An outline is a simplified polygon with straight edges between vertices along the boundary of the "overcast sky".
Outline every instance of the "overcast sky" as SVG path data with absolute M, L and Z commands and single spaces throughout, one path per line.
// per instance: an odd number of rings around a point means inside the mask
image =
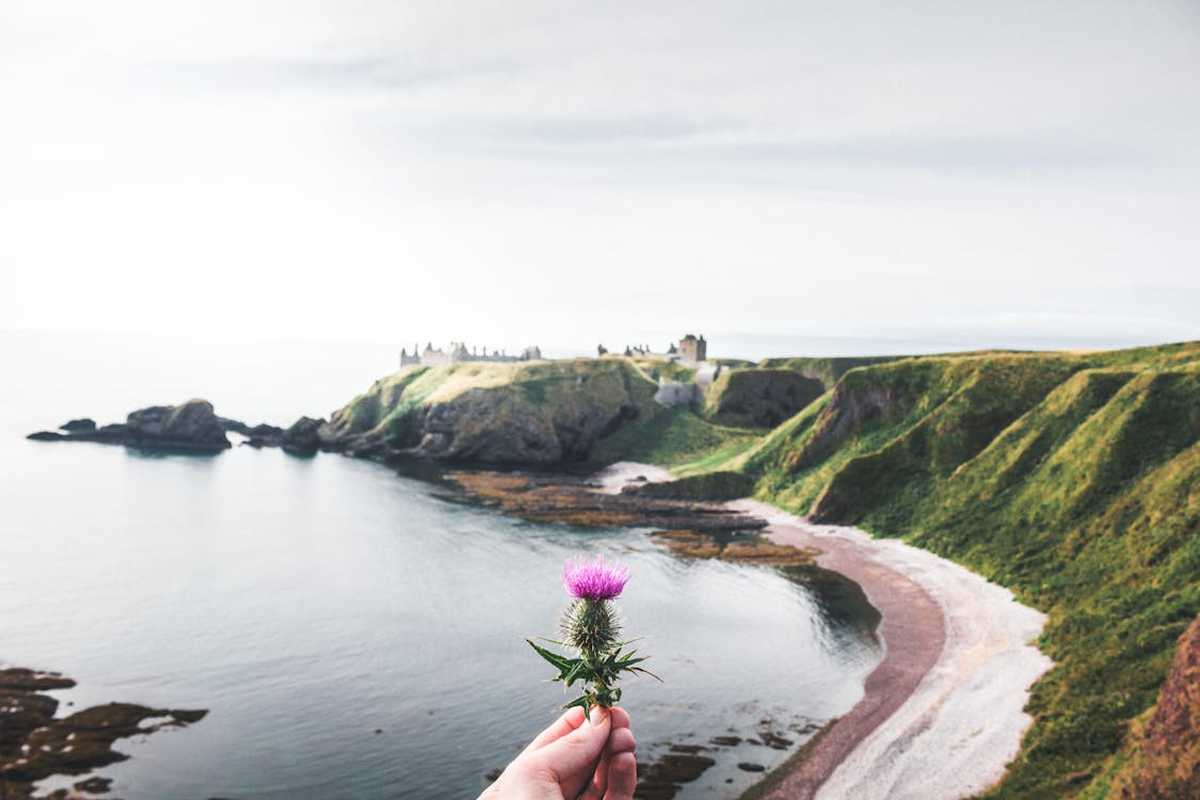
M 832 337 L 952 336 L 994 345 L 1029 337 L 1136 342 L 1200 337 L 1200 5 L 1193 0 L 815 1 L 523 2 L 238 1 L 7 0 L 0 5 L 0 266 L 0 329 L 104 330 L 283 338 L 481 340 L 512 348 L 529 341 L 579 346 L 660 331 Z

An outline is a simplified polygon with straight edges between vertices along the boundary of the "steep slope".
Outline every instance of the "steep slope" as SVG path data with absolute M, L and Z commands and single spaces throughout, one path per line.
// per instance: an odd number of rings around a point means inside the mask
M 1200 618 L 1196 619 L 1180 639 L 1170 672 L 1154 708 L 1133 727 L 1119 770 L 1112 780 L 1110 796 L 1124 800 L 1165 800 L 1200 797 Z
M 992 354 L 912 359 L 852 369 L 831 390 L 746 453 L 709 467 L 741 470 L 756 482 L 756 495 L 824 521 L 856 523 L 880 535 L 897 535 L 967 565 L 1015 590 L 1021 599 L 1046 611 L 1051 620 L 1039 645 L 1058 663 L 1035 688 L 1030 708 L 1037 719 L 1009 776 L 987 796 L 1037 798 L 1071 796 L 1103 797 L 1129 723 L 1153 704 L 1172 657 L 1175 640 L 1200 609 L 1200 344 L 1186 344 L 1097 354 Z
M 734 370 L 723 370 L 707 389 L 704 396 L 704 417 L 712 421 L 727 426 L 754 428 L 772 428 L 791 417 L 823 393 L 826 387 L 819 381 L 788 369 L 749 368 Z
M 854 356 L 852 357 L 793 357 L 764 359 L 758 363 L 759 368 L 776 369 L 785 369 L 814 380 L 820 381 L 826 389 L 831 388 L 849 370 L 864 366 L 869 366 L 896 361 L 907 357 L 903 356 Z
M 465 363 L 435 367 L 411 367 L 380 381 L 335 414 L 320 433 L 324 445 L 361 455 L 375 455 L 406 451 L 438 459 L 487 463 L 544 464 L 585 460 L 597 441 L 650 409 L 655 386 L 624 360 L 579 360 L 571 362 Z

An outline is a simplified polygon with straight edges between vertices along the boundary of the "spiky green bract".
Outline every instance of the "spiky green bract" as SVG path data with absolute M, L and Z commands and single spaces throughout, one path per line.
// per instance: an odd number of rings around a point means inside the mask
M 527 640 L 533 649 L 558 670 L 558 675 L 551 680 L 562 681 L 568 687 L 580 681 L 584 687 L 583 694 L 566 704 L 563 708 L 582 707 L 585 714 L 589 719 L 592 706 L 611 707 L 621 699 L 621 689 L 615 685 L 623 672 L 648 675 L 658 679 L 653 673 L 637 665 L 645 661 L 647 657 L 638 657 L 634 649 L 627 653 L 622 650 L 628 642 L 617 642 L 613 651 L 601 654 L 581 652 L 578 658 L 569 658 L 541 647 L 531 640 Z
M 564 641 L 582 653 L 605 654 L 617 646 L 620 632 L 620 623 L 615 609 L 609 601 L 580 598 L 573 601 L 564 614 L 561 625 L 561 631 Z

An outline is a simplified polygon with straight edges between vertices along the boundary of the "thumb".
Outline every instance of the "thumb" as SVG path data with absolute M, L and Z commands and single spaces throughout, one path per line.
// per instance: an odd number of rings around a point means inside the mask
M 590 712 L 590 720 L 585 719 L 575 730 L 543 748 L 538 753 L 548 767 L 558 776 L 566 797 L 575 797 L 590 780 L 597 763 L 608 740 L 611 729 L 611 715 L 608 708 L 593 707 Z

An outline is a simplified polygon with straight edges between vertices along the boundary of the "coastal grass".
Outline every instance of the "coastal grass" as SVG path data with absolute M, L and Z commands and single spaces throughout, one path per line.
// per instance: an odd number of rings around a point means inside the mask
M 764 359 L 757 364 L 759 368 L 789 370 L 819 381 L 828 389 L 832 387 L 847 371 L 858 367 L 869 366 L 898 360 L 906 356 L 854 356 L 850 357 L 788 357 Z
M 696 374 L 696 369 L 677 362 L 673 362 L 659 359 L 641 358 L 634 357 L 629 360 L 638 367 L 648 378 L 656 383 L 661 380 L 669 382 L 686 383 L 694 381 Z
M 1200 343 L 1102 353 L 986 354 L 909 359 L 848 369 L 828 393 L 743 453 L 709 464 L 714 469 L 740 469 L 754 480 L 758 497 L 821 521 L 857 524 L 876 535 L 899 536 L 967 566 L 1013 590 L 1020 600 L 1048 613 L 1048 623 L 1038 645 L 1057 663 L 1034 688 L 1028 709 L 1035 719 L 1005 780 L 983 796 L 996 798 L 1101 797 L 1130 723 L 1153 704 L 1173 654 L 1176 639 L 1200 608 Z
M 638 461 L 672 468 L 707 458 L 718 452 L 731 452 L 750 446 L 758 436 L 752 431 L 711 424 L 684 407 L 664 408 L 652 404 L 643 408 L 640 417 L 601 440 L 592 452 L 591 460 L 599 465 L 623 461 Z

